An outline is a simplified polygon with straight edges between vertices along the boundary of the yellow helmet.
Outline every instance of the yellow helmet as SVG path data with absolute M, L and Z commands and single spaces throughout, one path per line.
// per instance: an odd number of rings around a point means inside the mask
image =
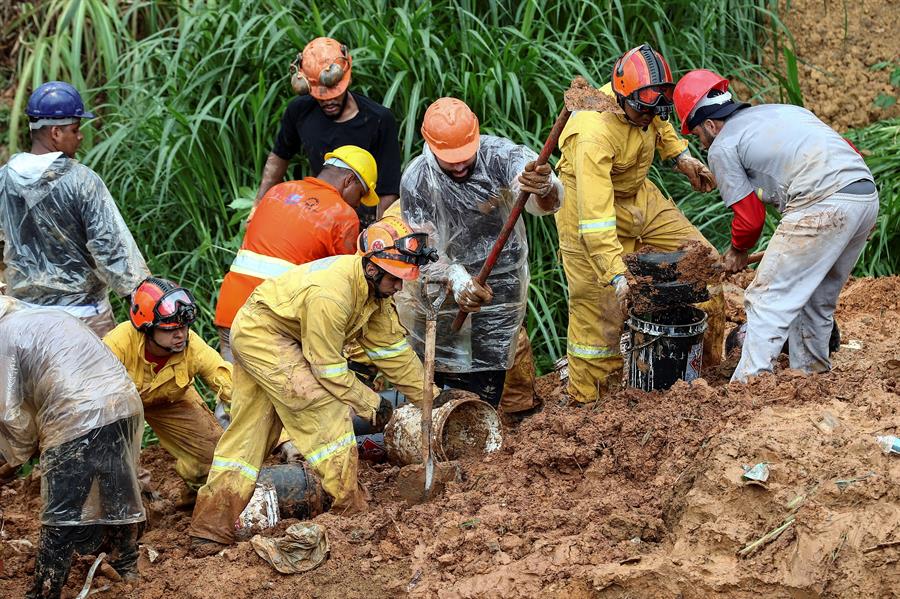
M 372 207 L 379 203 L 379 198 L 376 192 L 377 176 L 377 165 L 373 156 L 365 149 L 352 145 L 345 145 L 325 154 L 324 159 L 324 164 L 329 164 L 343 168 L 349 167 L 356 175 L 367 191 L 361 200 L 363 205 Z
M 376 221 L 364 230 L 358 237 L 358 254 L 370 259 L 375 264 L 388 273 L 405 280 L 413 280 L 419 277 L 419 266 L 438 260 L 436 249 L 427 247 L 427 233 L 416 233 L 400 218 L 389 216 Z

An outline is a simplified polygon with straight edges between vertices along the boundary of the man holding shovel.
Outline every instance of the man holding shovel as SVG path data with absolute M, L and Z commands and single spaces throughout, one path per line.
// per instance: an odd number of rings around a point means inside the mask
M 419 276 L 419 267 L 435 258 L 424 234 L 414 232 L 400 219 L 387 217 L 370 225 L 359 237 L 357 255 L 332 256 L 307 263 L 260 284 L 237 314 L 231 330 L 235 360 L 231 423 L 217 446 L 207 484 L 199 491 L 190 532 L 197 555 L 209 554 L 234 541 L 234 523 L 251 498 L 260 467 L 284 428 L 313 470 L 320 476 L 324 490 L 333 498 L 332 511 L 351 513 L 365 509 L 366 498 L 357 480 L 358 456 L 352 422 L 353 413 L 374 423 L 382 398 L 359 381 L 349 368 L 343 348 L 355 342 L 368 357 L 409 400 L 417 404 L 423 397 L 423 366 L 406 340 L 391 298 L 406 282 Z
M 755 245 L 765 219 L 762 202 L 774 205 L 783 215 L 761 261 L 755 279 L 745 293 L 747 329 L 740 360 L 731 380 L 739 382 L 763 372 L 770 372 L 787 338 L 790 345 L 790 367 L 810 372 L 830 370 L 829 348 L 835 307 L 840 292 L 861 253 L 876 219 L 879 206 L 877 189 L 871 172 L 856 149 L 808 110 L 796 106 L 772 104 L 753 106 L 735 101 L 728 91 L 728 80 L 708 70 L 694 70 L 680 80 L 674 92 L 675 107 L 682 123 L 682 132 L 697 135 L 707 152 L 724 203 L 733 209 L 732 246 L 725 257 L 726 269 L 737 272 L 747 266 L 749 250 Z
M 558 166 L 565 189 L 566 202 L 556 217 L 562 260 L 569 288 L 569 317 L 567 354 L 569 369 L 568 392 L 570 399 L 581 404 L 597 401 L 608 388 L 618 384 L 623 365 L 620 340 L 629 290 L 623 256 L 648 245 L 673 252 L 689 239 L 711 245 L 671 201 L 647 177 L 656 152 L 689 178 L 696 191 L 710 191 L 716 185 L 709 171 L 698 159 L 691 157 L 685 140 L 679 138 L 668 120 L 674 85 L 668 65 L 659 53 L 646 44 L 626 52 L 614 65 L 611 83 L 600 90 L 616 98 L 622 113 L 584 111 L 573 114 L 559 140 L 562 157 Z M 704 340 L 703 365 L 715 365 L 721 359 L 724 331 L 724 299 L 720 287 L 709 302 L 698 306 L 707 312 L 709 326 Z
M 538 155 L 530 149 L 503 138 L 480 134 L 478 118 L 463 101 L 445 96 L 432 104 L 426 111 L 421 131 L 426 142 L 421 155 L 412 161 L 401 177 L 401 209 L 403 218 L 417 231 L 425 231 L 441 257 L 437 263 L 423 268 L 423 278 L 411 284 L 398 301 L 400 315 L 421 355 L 426 317 L 420 298 L 420 286 L 449 284 L 453 297 L 443 304 L 437 318 L 436 384 L 472 391 L 495 407 L 499 405 L 507 373 L 513 364 L 517 348 L 521 328 L 526 308 L 529 277 L 527 240 L 523 220 L 519 220 L 484 286 L 473 278 L 484 263 L 510 213 L 514 197 L 521 189 L 531 193 L 525 209 L 538 217 L 558 211 L 563 190 L 549 165 L 534 166 Z M 451 324 L 459 309 L 472 315 L 458 334 L 451 331 Z M 532 408 L 531 381 L 524 376 L 521 384 L 528 389 L 519 395 L 528 401 L 515 411 Z

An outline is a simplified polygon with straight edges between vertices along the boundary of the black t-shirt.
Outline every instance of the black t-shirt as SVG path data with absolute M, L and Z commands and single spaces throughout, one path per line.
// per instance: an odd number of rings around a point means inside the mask
M 397 125 L 390 110 L 363 95 L 353 92 L 353 96 L 358 106 L 358 114 L 348 121 L 337 123 L 325 115 L 314 98 L 308 95 L 294 98 L 288 105 L 282 118 L 281 126 L 272 151 L 282 159 L 289 160 L 302 150 L 308 159 L 314 177 L 321 171 L 326 153 L 344 145 L 356 145 L 369 151 L 375 158 L 378 170 L 378 180 L 376 192 L 380 195 L 399 195 L 401 161 Z M 295 178 L 301 179 L 300 173 L 295 173 Z

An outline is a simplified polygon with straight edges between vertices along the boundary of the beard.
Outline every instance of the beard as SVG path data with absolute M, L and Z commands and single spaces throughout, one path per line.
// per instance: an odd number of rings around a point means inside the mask
M 323 113 L 328 119 L 333 120 L 337 120 L 341 116 L 345 109 L 349 98 L 349 92 L 345 92 L 341 101 L 339 110 L 333 114 L 331 114 L 323 109 Z M 321 103 L 320 106 L 321 109 Z

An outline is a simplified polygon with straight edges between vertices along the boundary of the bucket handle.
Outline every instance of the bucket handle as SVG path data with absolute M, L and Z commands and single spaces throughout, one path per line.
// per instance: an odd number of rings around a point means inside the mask
M 664 335 L 657 335 L 653 336 L 651 340 L 622 352 L 624 354 L 630 354 L 638 350 L 642 349 L 651 345 Z M 650 336 L 649 332 L 643 334 Z

